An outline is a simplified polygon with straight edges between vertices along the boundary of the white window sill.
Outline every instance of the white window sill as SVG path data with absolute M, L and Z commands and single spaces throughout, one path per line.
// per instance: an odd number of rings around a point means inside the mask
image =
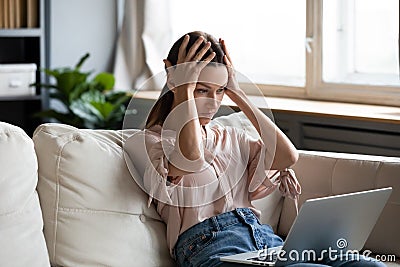
M 400 107 L 382 106 L 377 105 L 357 104 L 334 102 L 310 100 L 276 97 L 249 96 L 252 102 L 259 108 L 268 108 L 274 111 L 292 112 L 297 114 L 312 115 L 317 115 L 330 117 L 345 118 L 386 123 L 400 124 Z M 160 91 L 140 91 L 135 94 L 134 97 L 154 100 L 158 98 Z M 229 106 L 236 106 L 228 97 L 224 97 L 222 104 Z

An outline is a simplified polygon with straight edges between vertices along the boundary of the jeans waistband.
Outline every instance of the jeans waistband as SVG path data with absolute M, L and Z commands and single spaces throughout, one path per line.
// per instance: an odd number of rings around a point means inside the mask
M 209 218 L 191 227 L 185 231 L 179 236 L 178 241 L 190 239 L 192 237 L 203 233 L 214 232 L 220 231 L 229 226 L 240 222 L 245 223 L 249 219 L 257 220 L 255 215 L 250 208 L 237 208 L 233 210 Z

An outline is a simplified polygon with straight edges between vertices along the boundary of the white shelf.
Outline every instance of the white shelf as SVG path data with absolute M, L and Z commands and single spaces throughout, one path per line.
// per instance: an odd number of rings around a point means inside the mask
M 43 32 L 44 31 L 40 28 L 22 28 L 18 29 L 0 29 L 0 37 L 38 37 L 42 36 Z

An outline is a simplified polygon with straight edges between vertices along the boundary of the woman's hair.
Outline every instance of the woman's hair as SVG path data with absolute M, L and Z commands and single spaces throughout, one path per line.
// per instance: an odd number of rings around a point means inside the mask
M 174 94 L 167 86 L 165 83 L 162 94 L 155 104 L 150 112 L 146 122 L 145 129 L 149 128 L 155 125 L 162 125 L 167 117 L 171 110 L 174 98 Z M 212 52 L 216 53 L 215 57 L 211 61 L 211 62 L 224 64 L 223 56 L 225 55 L 221 46 L 219 42 L 216 38 L 211 35 L 204 32 L 198 31 L 187 33 L 190 37 L 186 50 L 187 53 L 191 47 L 200 36 L 204 37 L 205 42 L 198 47 L 196 53 L 201 50 L 205 43 L 209 41 L 212 45 L 210 47 L 203 57 L 202 60 L 208 57 Z M 178 59 L 178 55 L 179 49 L 181 45 L 186 34 L 185 34 L 175 42 L 169 52 L 167 59 L 173 66 L 177 64 Z

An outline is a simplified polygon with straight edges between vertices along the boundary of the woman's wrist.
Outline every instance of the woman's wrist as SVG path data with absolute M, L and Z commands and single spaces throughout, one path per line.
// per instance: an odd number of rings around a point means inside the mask
M 244 107 L 244 106 L 248 106 L 250 102 L 247 96 L 243 90 L 239 88 L 240 89 L 228 91 L 230 92 L 227 94 L 232 101 L 241 109 L 245 108 Z
M 174 98 L 175 98 L 177 102 L 183 102 L 194 98 L 194 94 L 195 84 L 186 84 L 179 86 L 174 89 Z

